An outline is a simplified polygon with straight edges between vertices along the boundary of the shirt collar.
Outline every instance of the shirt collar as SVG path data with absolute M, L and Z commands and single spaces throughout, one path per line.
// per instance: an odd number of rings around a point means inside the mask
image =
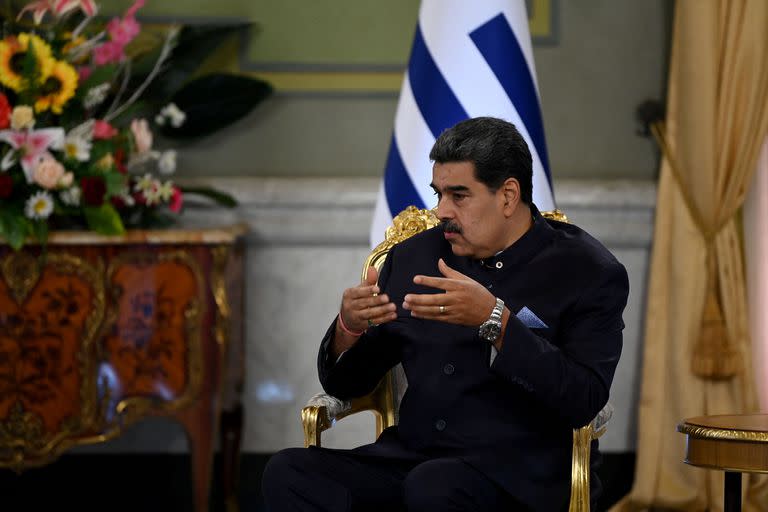
M 547 221 L 541 214 L 535 204 L 531 203 L 530 208 L 533 219 L 531 227 L 516 241 L 510 246 L 490 258 L 481 259 L 476 262 L 487 270 L 501 271 L 527 262 L 554 236 L 554 230 Z

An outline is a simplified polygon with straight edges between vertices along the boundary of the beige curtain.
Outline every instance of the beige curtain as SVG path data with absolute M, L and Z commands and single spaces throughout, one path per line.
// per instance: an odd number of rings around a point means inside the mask
M 768 0 L 678 0 L 676 4 L 666 123 L 655 127 L 664 155 L 659 184 L 645 326 L 644 353 L 638 431 L 638 457 L 633 491 L 613 510 L 722 510 L 723 474 L 689 466 L 683 464 L 684 436 L 676 432 L 677 423 L 686 418 L 700 415 L 751 412 L 757 407 L 750 354 L 743 256 L 738 218 L 768 126 Z M 746 496 L 743 510 L 768 510 L 763 478 L 745 477 Z

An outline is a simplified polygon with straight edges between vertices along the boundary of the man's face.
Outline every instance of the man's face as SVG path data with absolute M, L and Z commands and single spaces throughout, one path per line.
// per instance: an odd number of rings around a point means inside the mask
M 480 259 L 490 257 L 506 247 L 508 225 L 507 221 L 510 210 L 509 200 L 505 195 L 503 186 L 495 192 L 490 191 L 486 185 L 475 178 L 475 165 L 470 161 L 457 162 L 435 163 L 433 167 L 433 179 L 431 185 L 438 197 L 437 217 L 444 223 L 445 238 L 451 245 L 454 254 Z

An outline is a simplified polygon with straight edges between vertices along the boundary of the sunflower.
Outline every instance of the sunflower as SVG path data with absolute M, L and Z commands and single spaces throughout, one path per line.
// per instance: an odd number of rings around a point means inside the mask
M 78 75 L 75 69 L 69 64 L 63 61 L 55 61 L 49 77 L 42 85 L 40 89 L 40 95 L 37 99 L 35 105 L 35 111 L 40 112 L 50 109 L 57 114 L 61 114 L 63 107 L 75 94 L 78 84 Z
M 34 77 L 24 76 L 24 63 L 31 42 L 37 67 L 36 77 L 40 83 L 44 83 L 49 76 L 55 62 L 51 54 L 51 47 L 38 36 L 33 34 L 23 33 L 17 37 L 11 36 L 0 41 L 0 83 L 17 92 L 27 87 L 27 81 Z

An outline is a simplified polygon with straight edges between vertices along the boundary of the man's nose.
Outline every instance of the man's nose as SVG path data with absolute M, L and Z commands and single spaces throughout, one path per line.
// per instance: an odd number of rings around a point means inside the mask
M 438 202 L 436 210 L 436 214 L 439 219 L 443 221 L 453 219 L 454 213 L 448 204 L 442 197 Z

